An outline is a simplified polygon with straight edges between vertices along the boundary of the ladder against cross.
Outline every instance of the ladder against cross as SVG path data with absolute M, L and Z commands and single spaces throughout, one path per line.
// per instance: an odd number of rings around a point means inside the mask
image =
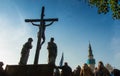
M 41 48 L 42 44 L 41 46 L 42 43 L 41 41 L 42 37 L 42 34 L 44 33 L 41 33 L 45 31 L 46 30 L 43 31 L 43 26 L 45 28 L 46 27 L 44 23 L 47 22 L 53 22 L 58 21 L 58 18 L 50 18 L 44 19 L 44 15 L 45 17 L 44 13 L 45 7 L 44 6 L 42 7 L 41 18 L 39 19 L 25 19 L 25 22 L 40 22 L 39 26 L 38 24 L 39 30 L 38 35 L 39 33 L 38 37 L 36 50 L 34 62 L 34 65 L 38 65 L 39 55 Z M 50 23 L 50 25 L 51 25 L 51 24 Z

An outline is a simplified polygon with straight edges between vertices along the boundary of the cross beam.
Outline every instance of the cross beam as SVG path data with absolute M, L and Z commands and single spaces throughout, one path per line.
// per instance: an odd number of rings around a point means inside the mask
M 25 22 L 41 22 L 42 20 L 40 19 L 25 19 Z M 47 22 L 52 21 L 58 21 L 58 18 L 50 18 L 46 19 L 42 19 L 44 20 L 43 21 Z
M 41 13 L 41 19 L 25 19 L 25 22 L 40 22 L 40 24 L 36 26 L 39 26 L 38 38 L 37 42 L 36 53 L 35 54 L 34 65 L 37 65 L 38 63 L 39 57 L 39 53 L 41 49 L 41 47 L 44 42 L 44 40 L 42 44 L 41 39 L 43 39 L 43 35 L 45 31 L 45 29 L 47 26 L 43 23 L 48 22 L 53 22 L 58 21 L 58 18 L 52 18 L 44 19 L 44 15 L 45 17 L 44 12 L 45 7 L 43 5 Z M 34 25 L 36 24 L 31 23 Z M 49 24 L 50 25 L 53 23 Z

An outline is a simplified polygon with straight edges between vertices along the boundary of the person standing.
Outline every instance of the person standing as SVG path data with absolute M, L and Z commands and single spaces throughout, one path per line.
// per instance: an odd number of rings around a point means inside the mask
M 21 52 L 21 56 L 20 60 L 19 65 L 26 65 L 28 60 L 30 49 L 32 49 L 32 43 L 33 39 L 32 38 L 28 38 L 28 41 L 24 44 Z
M 0 62 L 0 76 L 5 76 L 5 72 L 3 68 L 4 63 L 2 62 Z
M 105 68 L 103 63 L 104 62 L 100 61 L 99 60 L 97 70 L 94 75 L 97 76 L 110 76 L 110 75 L 109 71 Z
M 90 67 L 87 67 L 89 66 L 85 63 L 82 68 L 80 74 L 80 76 L 94 76 L 94 75 Z
M 53 76 L 60 76 L 60 73 L 59 68 L 56 67 L 54 70 L 55 70 L 53 74 Z
M 80 76 L 81 67 L 78 65 L 76 69 L 76 76 Z
M 65 61 L 64 66 L 60 67 L 57 67 L 63 70 L 62 71 L 61 76 L 72 76 L 72 70 L 70 66 L 69 67 L 67 61 L 66 63 Z
M 48 64 L 53 65 L 55 65 L 55 63 L 57 55 L 57 46 L 55 42 L 54 44 L 54 38 L 52 38 L 51 38 L 49 43 L 48 41 L 48 47 L 47 45 L 48 53 Z

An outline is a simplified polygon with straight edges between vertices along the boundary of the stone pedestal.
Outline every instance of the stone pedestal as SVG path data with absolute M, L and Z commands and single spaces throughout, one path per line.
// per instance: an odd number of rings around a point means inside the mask
M 7 65 L 5 70 L 7 75 L 8 76 L 53 76 L 53 72 L 54 66 L 53 66 L 46 64 L 43 64 L 39 65 Z

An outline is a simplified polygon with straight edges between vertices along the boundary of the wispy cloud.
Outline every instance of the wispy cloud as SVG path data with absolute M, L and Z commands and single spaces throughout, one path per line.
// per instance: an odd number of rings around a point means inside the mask
M 7 14 L 0 14 L 0 61 L 2 61 L 6 64 L 17 64 L 19 60 L 20 55 L 20 51 L 22 47 L 23 43 L 24 42 L 28 39 L 27 38 L 31 36 L 30 32 L 30 28 L 29 27 L 24 21 L 24 16 L 20 13 L 22 12 L 18 11 L 20 9 L 13 9 L 15 10 L 14 13 L 16 13 L 17 17 L 15 18 L 16 17 L 11 18 L 7 16 L 5 15 Z M 14 18 L 16 19 L 13 19 Z
M 114 65 L 118 67 L 116 68 L 120 68 L 120 65 L 117 64 L 120 64 L 120 60 L 119 62 L 120 56 L 120 22 L 119 21 L 115 21 L 114 24 L 114 35 L 112 41 L 112 46 L 111 44 L 112 48 L 112 49 L 114 52 L 114 56 L 113 54 L 114 58 L 114 62 L 115 64 Z

